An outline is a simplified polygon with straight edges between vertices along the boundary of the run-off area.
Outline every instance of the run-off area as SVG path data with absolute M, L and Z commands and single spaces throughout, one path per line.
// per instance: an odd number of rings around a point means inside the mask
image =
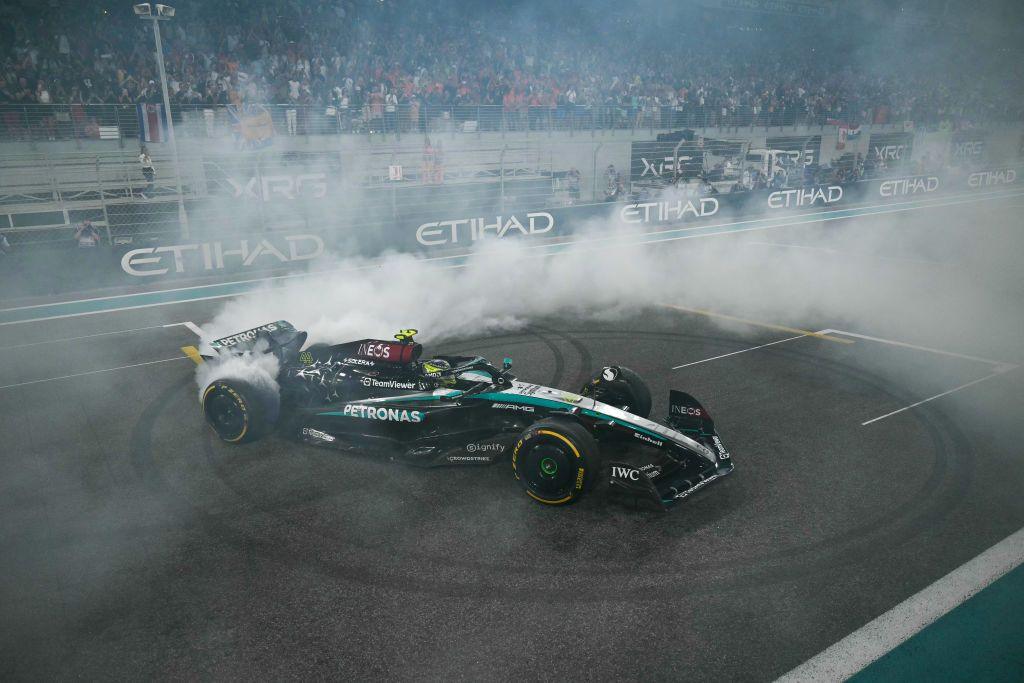
M 559 509 L 540 507 L 521 494 L 506 462 L 490 468 L 418 470 L 375 459 L 302 446 L 276 436 L 239 448 L 216 442 L 200 417 L 192 363 L 179 350 L 197 339 L 184 321 L 209 319 L 217 304 L 205 303 L 15 326 L 0 342 L 0 423 L 6 446 L 0 464 L 0 592 L 5 596 L 0 644 L 3 672 L 21 677 L 105 674 L 109 663 L 148 675 L 215 674 L 247 666 L 261 676 L 321 672 L 486 677 L 495 670 L 529 676 L 542 655 L 547 671 L 633 677 L 673 670 L 699 678 L 780 675 L 1024 525 L 1019 489 L 1023 468 L 1013 426 L 1021 424 L 1021 373 L 1008 368 L 998 376 L 866 425 L 870 420 L 993 373 L 992 364 L 838 333 L 808 335 L 662 308 L 615 322 L 536 320 L 527 328 L 440 344 L 429 351 L 513 357 L 519 378 L 573 390 L 605 363 L 627 365 L 649 380 L 655 400 L 654 417 L 664 417 L 669 388 L 685 389 L 709 408 L 738 468 L 667 515 L 630 511 L 605 502 L 600 488 L 578 505 Z

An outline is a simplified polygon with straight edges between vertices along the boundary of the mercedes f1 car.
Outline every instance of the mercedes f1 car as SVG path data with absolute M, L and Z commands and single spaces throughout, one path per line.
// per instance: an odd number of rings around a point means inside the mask
M 444 356 L 421 360 L 423 347 L 414 340 L 415 330 L 403 330 L 392 340 L 365 339 L 336 345 L 314 344 L 304 348 L 308 335 L 282 320 L 213 341 L 207 362 L 216 363 L 235 355 L 270 353 L 279 359 L 279 374 L 267 383 L 226 377 L 211 382 L 201 393 L 204 417 L 220 439 L 233 445 L 255 439 L 275 429 L 309 444 L 382 455 L 420 466 L 489 464 L 509 458 L 514 476 L 532 499 L 552 506 L 573 502 L 600 483 L 606 483 L 610 495 L 665 509 L 733 470 L 733 463 L 706 409 L 686 392 L 670 391 L 669 413 L 663 424 L 648 419 L 652 398 L 644 381 L 627 367 L 603 366 L 578 393 L 517 381 L 508 358 L 498 368 L 482 357 Z

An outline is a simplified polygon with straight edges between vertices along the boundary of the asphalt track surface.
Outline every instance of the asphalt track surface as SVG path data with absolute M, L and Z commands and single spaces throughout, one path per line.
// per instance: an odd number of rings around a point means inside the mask
M 570 507 L 546 508 L 524 497 L 505 463 L 491 467 L 425 470 L 298 445 L 274 436 L 244 447 L 226 447 L 201 423 L 192 363 L 178 349 L 197 340 L 182 321 L 208 321 L 221 303 L 196 302 L 0 328 L 0 678 L 415 678 L 442 679 L 582 678 L 767 680 L 784 673 L 1024 525 L 1024 461 L 1018 435 L 1024 416 L 1024 370 L 839 334 L 823 338 L 795 333 L 661 308 L 612 322 L 565 318 L 536 320 L 523 330 L 448 342 L 430 351 L 512 356 L 521 379 L 574 390 L 605 362 L 630 366 L 650 381 L 656 417 L 665 415 L 669 387 L 684 388 L 707 405 L 736 461 L 736 471 L 666 514 L 624 510 L 595 494 Z M 861 423 L 993 373 L 998 376 L 869 424 Z M 804 324 L 811 331 L 842 326 L 822 319 Z

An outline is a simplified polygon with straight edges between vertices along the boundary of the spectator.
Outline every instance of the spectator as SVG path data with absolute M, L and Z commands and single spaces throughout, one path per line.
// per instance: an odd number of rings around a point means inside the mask
M 622 183 L 616 170 L 613 164 L 608 165 L 605 175 L 606 179 L 605 196 L 605 201 L 615 201 L 619 198 L 622 187 Z
M 569 205 L 574 205 L 579 203 L 580 199 L 580 193 L 581 175 L 579 171 L 576 167 L 571 167 L 566 175 L 566 182 L 569 199 Z
M 140 150 L 139 159 L 142 173 L 147 184 L 145 192 L 139 193 L 143 199 L 148 198 L 147 193 L 152 193 L 154 187 L 155 169 L 146 147 L 142 146 Z
M 99 232 L 89 219 L 85 219 L 77 228 L 75 232 L 74 237 L 78 247 L 90 249 L 99 246 L 101 237 Z

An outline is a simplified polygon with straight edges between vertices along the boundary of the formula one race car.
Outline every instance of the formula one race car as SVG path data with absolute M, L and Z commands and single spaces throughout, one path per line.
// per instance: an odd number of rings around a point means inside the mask
M 642 379 L 626 367 L 610 366 L 598 370 L 578 394 L 519 381 L 510 373 L 510 358 L 499 369 L 480 357 L 441 356 L 421 361 L 422 346 L 414 341 L 415 330 L 402 330 L 393 341 L 369 339 L 334 345 L 314 344 L 304 349 L 307 334 L 281 320 L 211 342 L 215 354 L 203 357 L 214 364 L 236 355 L 271 353 L 280 361 L 278 376 L 265 381 L 234 379 L 230 372 L 209 384 L 202 393 L 202 408 L 208 423 L 225 443 L 249 442 L 274 428 L 307 443 L 383 455 L 421 466 L 491 464 L 510 454 L 513 473 L 528 495 L 542 503 L 559 506 L 576 500 L 601 481 L 607 481 L 610 494 L 661 508 L 669 507 L 733 469 L 732 461 L 704 407 L 685 392 L 671 390 L 669 414 L 664 424 L 646 419 L 651 409 L 651 394 Z

